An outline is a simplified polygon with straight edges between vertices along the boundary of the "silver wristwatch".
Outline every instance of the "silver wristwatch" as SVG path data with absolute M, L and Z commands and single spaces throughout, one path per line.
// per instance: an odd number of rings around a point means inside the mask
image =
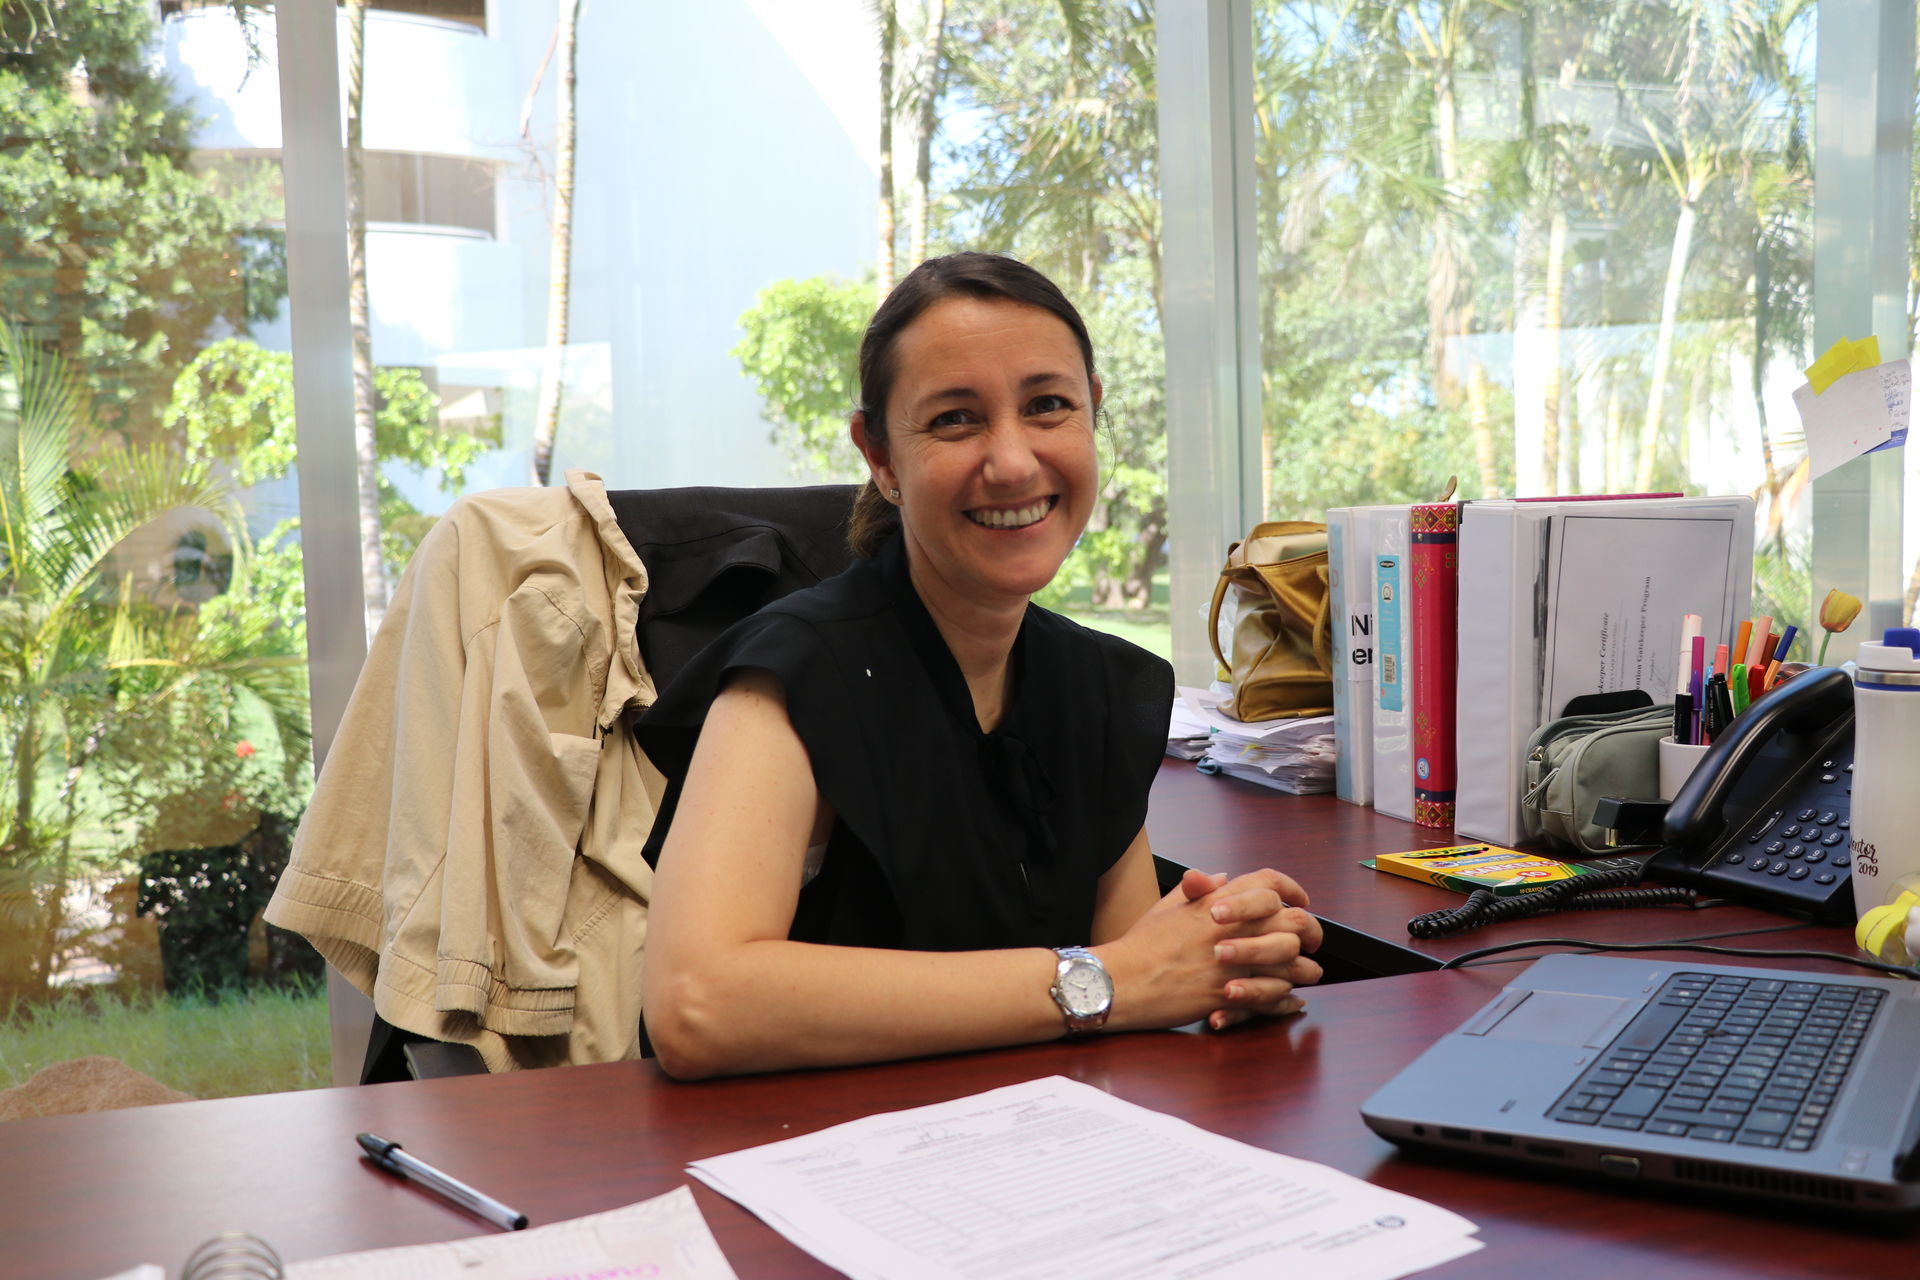
M 1113 984 L 1101 960 L 1084 947 L 1054 948 L 1059 960 L 1050 993 L 1064 1015 L 1069 1033 L 1091 1032 L 1100 1029 L 1108 1018 L 1113 998 Z

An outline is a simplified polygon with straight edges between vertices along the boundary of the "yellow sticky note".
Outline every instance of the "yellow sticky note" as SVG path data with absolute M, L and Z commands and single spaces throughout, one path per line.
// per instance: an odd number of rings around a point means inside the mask
M 1815 395 L 1823 393 L 1834 381 L 1857 368 L 1855 344 L 1849 338 L 1843 337 L 1837 341 L 1809 367 L 1804 372 Z
M 1848 373 L 1876 367 L 1881 363 L 1877 335 L 1855 342 L 1844 337 L 1833 344 L 1805 373 L 1815 395 L 1825 392 L 1834 381 Z

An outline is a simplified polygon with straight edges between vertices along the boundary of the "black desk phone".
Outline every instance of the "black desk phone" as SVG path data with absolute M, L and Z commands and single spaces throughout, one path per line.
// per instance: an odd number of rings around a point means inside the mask
M 1647 877 L 1760 907 L 1803 914 L 1821 922 L 1850 923 L 1854 920 L 1848 842 L 1853 756 L 1853 692 L 1851 679 L 1839 668 L 1819 668 L 1798 675 L 1755 702 L 1705 753 L 1667 810 L 1661 832 L 1662 847 L 1644 867 Z

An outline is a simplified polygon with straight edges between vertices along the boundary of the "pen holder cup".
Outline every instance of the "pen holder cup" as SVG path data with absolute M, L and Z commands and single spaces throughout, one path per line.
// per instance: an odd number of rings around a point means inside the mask
M 1669 735 L 1658 740 L 1658 770 L 1660 799 L 1672 801 L 1703 755 L 1710 749 L 1710 745 L 1678 743 Z

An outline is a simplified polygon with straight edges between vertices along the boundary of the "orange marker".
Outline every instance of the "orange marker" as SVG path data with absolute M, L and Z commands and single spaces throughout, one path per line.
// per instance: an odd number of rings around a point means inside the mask
M 1751 619 L 1745 619 L 1740 624 L 1732 650 L 1732 654 L 1736 656 L 1736 660 L 1744 664 L 1747 659 L 1753 624 Z

